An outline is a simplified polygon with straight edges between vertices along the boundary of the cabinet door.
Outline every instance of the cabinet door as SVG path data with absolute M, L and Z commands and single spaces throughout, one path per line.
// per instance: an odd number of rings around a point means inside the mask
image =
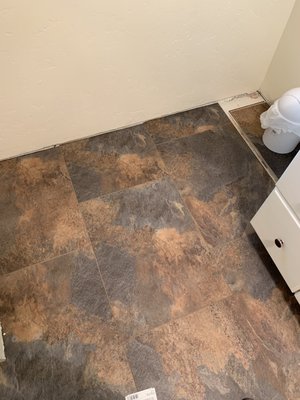
M 277 187 L 300 220 L 300 150 L 291 163 L 277 183 Z
M 288 285 L 293 292 L 300 290 L 300 224 L 298 219 L 291 211 L 289 207 L 277 189 L 274 189 L 252 220 L 251 223 Z

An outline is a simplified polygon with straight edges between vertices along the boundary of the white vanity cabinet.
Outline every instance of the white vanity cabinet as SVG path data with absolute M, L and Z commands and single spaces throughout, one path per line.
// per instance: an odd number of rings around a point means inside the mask
M 300 220 L 300 151 L 293 160 L 282 176 L 279 180 L 276 185 L 278 189 L 289 204 L 291 208 Z
M 252 219 L 251 223 L 291 290 L 294 294 L 300 303 L 300 151 L 277 183 L 275 188 Z

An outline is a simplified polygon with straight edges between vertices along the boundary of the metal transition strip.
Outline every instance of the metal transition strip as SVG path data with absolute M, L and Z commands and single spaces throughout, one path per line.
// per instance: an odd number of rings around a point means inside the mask
M 219 104 L 228 117 L 248 146 L 261 164 L 275 183 L 279 180 L 273 171 L 266 162 L 256 147 L 248 137 L 240 126 L 233 117 L 230 112 L 231 111 L 240 108 L 248 107 L 252 105 L 261 103 L 266 101 L 258 92 L 247 94 L 243 94 L 219 101 Z

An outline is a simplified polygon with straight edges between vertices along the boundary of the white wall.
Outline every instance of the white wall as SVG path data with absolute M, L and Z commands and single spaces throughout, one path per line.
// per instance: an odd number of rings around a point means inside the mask
M 280 41 L 269 69 L 261 87 L 261 91 L 264 96 L 271 101 L 272 101 L 281 96 L 286 91 L 295 87 L 300 87 L 300 48 L 299 44 L 300 38 L 300 0 L 296 0 L 295 5 L 282 37 Z
M 210 101 L 257 89 L 261 84 L 295 0 L 150 0 L 124 0 L 120 1 L 102 0 L 30 0 L 0 0 L 0 158 L 5 158 L 54 144 L 91 135 L 200 105 Z

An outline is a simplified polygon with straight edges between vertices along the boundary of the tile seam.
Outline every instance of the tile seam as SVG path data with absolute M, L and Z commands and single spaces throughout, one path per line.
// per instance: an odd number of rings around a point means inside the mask
M 246 108 L 254 105 L 250 105 L 244 107 L 236 108 L 227 112 L 228 111 L 224 111 L 232 124 L 236 129 L 238 133 L 242 138 L 256 158 L 263 167 L 274 182 L 275 183 L 275 185 L 278 180 L 277 176 L 275 174 L 256 147 L 248 137 L 244 131 L 235 119 L 231 114 L 230 111 L 238 110 L 242 108 Z M 257 104 L 261 104 L 264 102 L 258 102 L 260 103 L 255 103 Z
M 112 308 L 110 300 L 108 296 L 107 290 L 103 280 L 102 274 L 100 268 L 97 257 L 96 256 L 93 244 L 88 230 L 87 227 L 85 219 L 81 211 L 80 206 L 71 177 L 70 176 L 69 169 L 62 150 L 60 149 L 59 149 L 65 164 L 69 177 L 72 187 L 73 192 L 76 199 L 77 207 L 79 213 L 83 224 L 85 233 L 87 237 L 92 250 L 92 252 L 96 262 L 96 266 L 99 274 L 100 279 L 102 283 L 105 293 L 110 308 L 111 314 L 112 312 Z

